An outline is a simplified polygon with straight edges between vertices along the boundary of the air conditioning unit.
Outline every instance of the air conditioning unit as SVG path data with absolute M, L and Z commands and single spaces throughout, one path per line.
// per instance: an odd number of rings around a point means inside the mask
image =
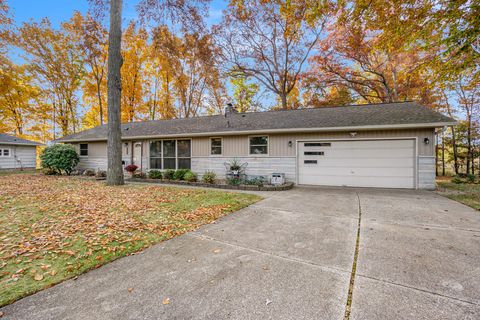
M 283 173 L 272 173 L 271 178 L 271 184 L 274 185 L 281 185 L 285 183 L 285 174 Z

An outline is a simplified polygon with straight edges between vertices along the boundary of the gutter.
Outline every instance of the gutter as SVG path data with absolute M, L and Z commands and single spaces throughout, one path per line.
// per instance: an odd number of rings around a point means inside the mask
M 269 129 L 252 130 L 215 132 L 186 133 L 180 134 L 152 135 L 132 136 L 122 137 L 122 140 L 129 140 L 159 138 L 167 138 L 171 137 L 180 138 L 214 136 L 242 135 L 259 134 L 285 133 L 316 132 L 360 131 L 373 130 L 389 130 L 402 129 L 425 128 L 436 128 L 448 126 L 453 126 L 458 124 L 458 122 L 453 122 L 420 123 L 410 124 L 388 125 L 355 126 L 339 127 L 306 128 Z M 53 141 L 62 143 L 69 142 L 83 142 L 106 141 L 108 138 L 91 138 L 87 139 L 58 139 Z

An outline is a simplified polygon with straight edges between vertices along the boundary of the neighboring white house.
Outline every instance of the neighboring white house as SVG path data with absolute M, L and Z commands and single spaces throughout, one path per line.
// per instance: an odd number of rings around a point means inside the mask
M 435 137 L 436 129 L 457 124 L 454 120 L 414 102 L 375 104 L 245 113 L 238 113 L 230 109 L 223 115 L 206 116 L 180 119 L 122 123 L 123 157 L 124 165 L 134 163 L 142 170 L 187 168 L 201 175 L 208 170 L 215 171 L 220 178 L 226 176 L 224 163 L 235 158 L 245 164 L 247 175 L 269 176 L 273 173 L 284 173 L 287 180 L 304 185 L 314 185 L 430 189 L 435 188 Z M 107 126 L 103 125 L 58 139 L 57 142 L 70 143 L 76 147 L 80 157 L 79 169 L 107 169 Z
M 36 168 L 36 151 L 38 146 L 42 146 L 43 144 L 28 140 L 5 134 L 0 134 L 0 170 L 7 169 L 15 169 Z

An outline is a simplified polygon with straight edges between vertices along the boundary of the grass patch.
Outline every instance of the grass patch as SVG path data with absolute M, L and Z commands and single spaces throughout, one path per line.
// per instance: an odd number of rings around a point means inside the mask
M 465 183 L 457 184 L 452 182 L 448 180 L 437 181 L 437 193 L 464 204 L 469 206 L 477 210 L 480 210 L 480 184 Z
M 119 258 L 141 250 L 154 244 L 195 229 L 204 224 L 209 223 L 224 215 L 242 208 L 259 200 L 258 195 L 147 185 L 129 185 L 114 187 L 107 186 L 102 182 L 64 177 L 21 174 L 11 174 L 3 177 L 0 181 L 0 231 L 0 307 L 18 299 Z

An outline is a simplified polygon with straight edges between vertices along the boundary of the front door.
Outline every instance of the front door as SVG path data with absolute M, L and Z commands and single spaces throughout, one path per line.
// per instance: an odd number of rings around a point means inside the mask
M 142 142 L 138 141 L 134 141 L 133 144 L 133 153 L 132 151 L 133 159 L 133 164 L 137 165 L 140 170 L 143 170 L 143 163 L 142 159 L 143 151 L 143 147 Z

